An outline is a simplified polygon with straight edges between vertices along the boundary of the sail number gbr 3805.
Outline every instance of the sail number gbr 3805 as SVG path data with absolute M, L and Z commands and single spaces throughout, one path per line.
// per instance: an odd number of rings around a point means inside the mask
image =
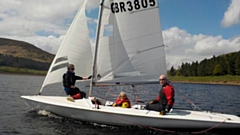
M 144 9 L 151 7 L 157 6 L 156 5 L 156 0 L 138 0 L 128 1 L 122 0 L 125 2 L 115 2 L 111 3 L 111 9 L 112 13 L 116 13 L 130 11 Z

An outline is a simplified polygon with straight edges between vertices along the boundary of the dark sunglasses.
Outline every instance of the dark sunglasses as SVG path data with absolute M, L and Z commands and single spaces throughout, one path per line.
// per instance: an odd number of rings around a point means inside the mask
M 71 68 L 71 70 L 75 70 L 75 68 Z
M 166 80 L 164 77 L 163 79 L 159 79 L 159 81 Z

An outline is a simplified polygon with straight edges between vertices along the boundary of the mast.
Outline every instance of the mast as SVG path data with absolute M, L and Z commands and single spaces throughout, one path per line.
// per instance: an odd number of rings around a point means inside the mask
M 90 88 L 88 96 L 92 96 L 92 92 L 94 83 L 94 81 L 96 78 L 96 68 L 97 56 L 99 41 L 99 37 L 100 33 L 102 16 L 103 8 L 104 0 L 102 0 L 102 3 L 101 1 L 100 6 L 98 20 L 98 24 L 97 28 L 96 37 L 95 49 L 93 62 L 92 77 L 90 84 Z

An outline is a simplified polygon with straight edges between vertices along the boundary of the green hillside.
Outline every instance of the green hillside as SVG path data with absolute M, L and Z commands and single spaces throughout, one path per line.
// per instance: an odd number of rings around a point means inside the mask
M 14 73 L 35 74 L 45 74 L 49 67 L 54 57 L 54 55 L 40 49 L 31 44 L 21 41 L 14 40 L 2 38 L 0 38 L 0 72 L 10 73 Z
M 5 55 L 21 58 L 31 59 L 32 60 L 42 62 L 46 62 L 51 63 L 54 57 L 54 55 L 40 49 L 33 45 L 26 42 L 14 40 L 2 38 L 0 38 L 0 54 Z

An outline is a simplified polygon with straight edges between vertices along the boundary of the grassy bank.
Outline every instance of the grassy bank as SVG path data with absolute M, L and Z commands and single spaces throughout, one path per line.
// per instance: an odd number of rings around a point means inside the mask
M 204 83 L 221 84 L 229 84 L 240 85 L 240 76 L 224 75 L 226 76 L 210 76 L 196 77 L 192 77 L 176 76 L 169 76 L 169 80 L 173 81 L 174 82 L 180 82 L 197 83 Z
M 203 83 L 220 84 L 227 84 L 236 85 L 240 85 L 240 76 L 224 75 L 226 76 L 209 76 L 197 77 L 193 77 L 175 76 L 171 76 L 167 77 L 173 82 L 178 82 L 195 83 Z M 0 66 L 0 74 L 20 74 L 37 75 L 46 75 L 47 73 L 47 71 L 36 70 L 21 68 L 16 68 L 10 67 Z
M 10 67 L 0 66 L 0 73 L 16 74 L 23 74 L 38 75 L 46 75 L 47 73 L 47 71 L 36 70 L 21 68 L 16 68 Z

